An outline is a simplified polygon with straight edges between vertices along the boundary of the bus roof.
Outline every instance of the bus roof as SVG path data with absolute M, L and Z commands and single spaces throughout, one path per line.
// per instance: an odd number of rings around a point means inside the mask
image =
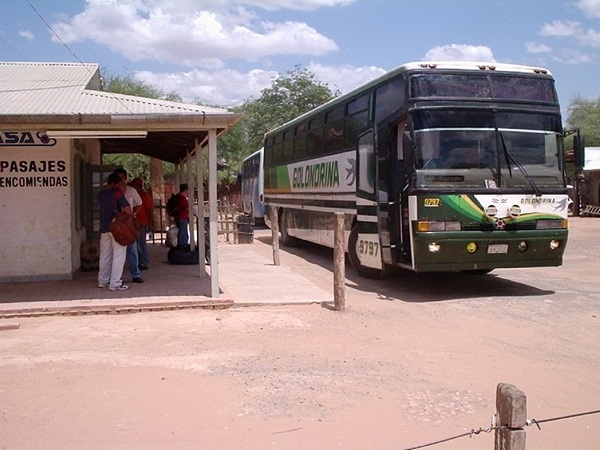
M 551 77 L 552 74 L 546 68 L 513 64 L 470 61 L 423 61 L 419 62 L 412 62 L 401 65 L 343 95 L 336 97 L 321 105 L 267 132 L 265 136 L 269 135 L 289 126 L 302 121 L 313 114 L 324 110 L 343 102 L 396 76 L 402 73 L 419 70 L 460 70 L 478 72 L 488 71 L 490 72 L 517 73 L 547 76 Z
M 260 154 L 264 151 L 264 147 L 261 147 L 260 149 L 254 152 L 246 157 L 245 157 L 243 161 L 245 161 L 252 158 L 253 157 Z

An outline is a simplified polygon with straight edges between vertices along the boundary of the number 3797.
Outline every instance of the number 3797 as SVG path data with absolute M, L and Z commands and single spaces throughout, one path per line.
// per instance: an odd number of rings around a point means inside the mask
M 379 244 L 378 242 L 374 241 L 363 240 L 359 240 L 359 242 L 358 249 L 360 254 L 365 255 L 374 256 L 378 256 Z

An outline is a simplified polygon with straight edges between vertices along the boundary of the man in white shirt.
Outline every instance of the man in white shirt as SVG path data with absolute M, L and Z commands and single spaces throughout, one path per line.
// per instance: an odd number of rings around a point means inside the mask
M 144 283 L 139 267 L 139 259 L 137 247 L 137 243 L 135 242 L 127 246 L 127 255 L 126 260 L 129 266 L 132 278 L 132 282 L 137 283 Z M 125 197 L 132 209 L 135 217 L 142 205 L 142 201 L 140 196 L 136 189 L 126 183 Z M 118 174 L 123 182 L 127 183 L 127 171 L 122 168 L 114 170 L 114 173 Z

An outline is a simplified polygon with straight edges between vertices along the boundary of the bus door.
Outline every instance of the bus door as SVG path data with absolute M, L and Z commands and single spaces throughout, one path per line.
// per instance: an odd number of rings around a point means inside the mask
M 378 187 L 376 145 L 376 138 L 374 130 L 370 130 L 360 136 L 358 140 L 357 153 L 356 176 L 357 216 L 350 235 L 348 250 L 351 261 L 356 270 L 363 275 L 369 275 L 373 269 L 383 269 L 382 256 L 382 243 L 388 247 L 385 251 L 389 251 L 389 236 L 381 242 L 380 238 L 379 217 L 379 204 L 380 196 L 387 196 L 387 191 L 380 192 Z
M 386 125 L 378 129 L 376 151 L 377 164 L 376 177 L 377 181 L 376 185 L 377 217 L 381 251 L 382 263 L 390 265 L 395 263 L 396 257 L 396 249 L 398 242 L 398 219 L 396 211 L 399 208 L 398 203 L 398 197 L 395 193 L 397 189 L 395 181 L 395 175 L 397 171 L 398 161 L 397 162 L 396 128 Z
M 406 122 L 402 122 L 399 126 L 395 137 L 396 141 L 396 170 L 394 175 L 395 183 L 394 198 L 398 201 L 395 210 L 395 219 L 397 241 L 396 256 L 396 262 L 400 264 L 405 264 L 412 265 L 412 256 L 411 247 L 408 193 L 409 183 L 408 168 L 410 165 L 410 157 L 412 145 L 407 127 Z

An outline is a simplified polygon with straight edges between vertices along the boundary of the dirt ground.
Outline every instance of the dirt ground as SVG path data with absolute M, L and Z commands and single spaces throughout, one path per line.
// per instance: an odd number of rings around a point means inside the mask
M 528 417 L 543 420 L 600 409 L 600 290 L 598 278 L 600 219 L 572 219 L 570 241 L 563 267 L 496 271 L 484 277 L 455 274 L 414 274 L 401 271 L 385 280 L 364 280 L 347 268 L 346 312 L 336 312 L 322 305 L 267 306 L 221 310 L 190 310 L 117 315 L 39 317 L 0 321 L 21 324 L 18 330 L 0 331 L 0 449 L 402 449 L 420 446 L 490 426 L 497 383 L 512 383 L 527 394 Z M 552 421 L 527 428 L 527 450 L 600 449 L 600 413 Z M 331 251 L 310 245 L 280 253 L 282 262 L 328 292 L 332 292 Z M 440 449 L 493 449 L 493 432 L 467 436 L 433 446 Z M 252 250 L 268 258 L 270 251 L 267 232 L 258 232 Z

